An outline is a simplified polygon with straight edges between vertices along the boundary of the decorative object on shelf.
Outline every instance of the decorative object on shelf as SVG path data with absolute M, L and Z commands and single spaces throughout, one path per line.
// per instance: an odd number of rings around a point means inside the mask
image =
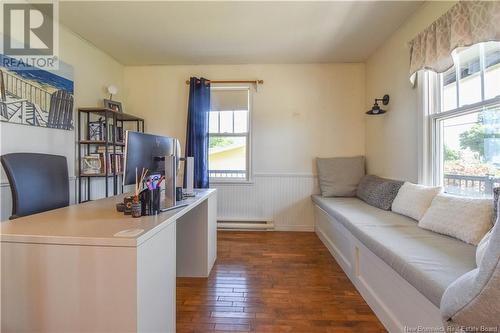
M 118 92 L 118 88 L 114 85 L 110 85 L 107 87 L 107 91 L 110 95 L 109 100 L 112 100 L 113 95 L 116 95 Z
M 116 112 L 118 112 L 122 113 L 123 111 L 122 105 L 121 102 L 109 100 L 110 99 L 104 99 L 104 107 L 112 110 Z
M 90 155 L 84 156 L 82 159 L 82 174 L 89 175 L 101 174 L 101 160 L 99 155 L 97 154 L 92 154 Z
M 78 131 L 78 165 L 79 169 L 78 186 L 78 203 L 91 200 L 93 186 L 90 185 L 93 182 L 111 178 L 113 182 L 103 181 L 104 196 L 115 195 L 123 192 L 123 188 L 121 176 L 123 175 L 124 129 L 124 125 L 128 124 L 128 128 L 140 132 L 144 132 L 144 119 L 121 112 L 115 112 L 108 108 L 98 107 L 78 108 L 78 123 L 76 127 Z M 89 155 L 94 155 L 99 156 L 100 166 L 100 172 L 92 174 L 83 173 L 83 157 Z
M 0 121 L 19 124 L 68 130 L 73 130 L 73 113 L 74 95 L 73 67 L 59 60 L 59 71 L 48 71 L 26 65 L 22 70 L 13 65 L 12 59 L 0 53 Z
M 94 141 L 100 141 L 104 140 L 104 123 L 101 116 L 98 121 L 90 122 L 89 121 L 88 128 L 89 131 L 88 136 L 89 140 Z
M 379 101 L 381 101 L 383 105 L 388 105 L 390 98 L 387 94 L 382 97 L 384 98 L 375 98 L 375 101 L 373 106 L 370 110 L 366 112 L 366 114 L 371 115 L 377 115 L 386 113 L 386 110 L 381 109 L 379 105 L 378 104 Z

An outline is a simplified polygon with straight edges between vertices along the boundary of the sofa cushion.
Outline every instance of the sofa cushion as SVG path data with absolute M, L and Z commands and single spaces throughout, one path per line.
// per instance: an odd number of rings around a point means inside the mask
M 405 182 L 381 178 L 373 175 L 367 175 L 360 180 L 357 191 L 356 196 L 370 205 L 385 210 L 390 210 L 393 202 L 400 188 Z
M 324 198 L 315 194 L 313 201 L 329 214 L 341 223 L 360 241 L 375 254 L 383 260 L 399 274 L 438 307 L 442 296 L 446 288 L 457 278 L 476 267 L 475 260 L 475 247 L 450 237 L 419 228 L 410 218 L 373 207 L 356 198 Z
M 317 161 L 318 176 L 321 192 L 324 197 L 341 196 L 352 197 L 356 195 L 356 190 L 360 180 L 365 174 L 365 160 L 364 156 L 359 156 L 355 157 L 318 158 Z

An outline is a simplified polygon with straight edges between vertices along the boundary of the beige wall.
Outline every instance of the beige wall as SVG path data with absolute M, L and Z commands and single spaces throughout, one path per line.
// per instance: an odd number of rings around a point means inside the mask
M 366 64 L 366 108 L 371 107 L 374 98 L 389 94 L 391 99 L 388 109 L 388 113 L 382 116 L 366 117 L 366 151 L 368 167 L 368 172 L 379 175 L 412 181 L 416 182 L 418 177 L 417 152 L 417 119 L 418 105 L 417 88 L 412 88 L 409 81 L 409 50 L 406 43 L 424 29 L 452 6 L 455 2 L 427 2 L 374 53 L 368 60 Z
M 60 30 L 60 59 L 74 67 L 75 110 L 80 106 L 100 106 L 106 96 L 105 87 L 110 84 L 115 84 L 121 89 L 123 85 L 123 66 L 106 54 L 63 27 Z M 0 122 L 1 149 L 0 154 L 5 154 L 11 152 L 33 152 L 57 154 L 66 156 L 68 160 L 71 188 L 72 200 L 74 200 L 74 179 L 76 172 L 75 162 L 76 158 L 76 130 L 71 131 L 52 129 Z M 10 215 L 10 192 L 7 181 L 2 168 L 1 172 L 0 189 L 1 200 L 0 219 L 3 220 Z M 76 110 L 73 118 L 76 125 Z M 124 96 L 120 94 L 117 98 Z
M 210 65 L 188 66 L 146 66 L 125 68 L 125 94 L 127 98 L 127 112 L 142 116 L 146 119 L 146 131 L 153 133 L 172 136 L 180 138 L 184 148 L 187 109 L 188 87 L 184 82 L 191 76 L 201 76 L 211 79 L 263 79 L 265 83 L 259 87 L 257 92 L 253 91 L 252 139 L 253 143 L 253 169 L 255 173 L 283 173 L 292 174 L 301 173 L 310 174 L 314 172 L 314 157 L 319 156 L 340 156 L 364 154 L 364 121 L 365 81 L 363 64 L 311 64 L 307 65 Z

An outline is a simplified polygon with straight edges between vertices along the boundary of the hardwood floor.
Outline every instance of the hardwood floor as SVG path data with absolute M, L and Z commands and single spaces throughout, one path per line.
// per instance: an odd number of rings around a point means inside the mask
M 384 328 L 319 239 L 314 233 L 281 232 L 225 232 L 218 232 L 218 259 L 208 279 L 196 278 L 177 278 L 177 332 L 245 331 L 260 332 L 385 332 Z

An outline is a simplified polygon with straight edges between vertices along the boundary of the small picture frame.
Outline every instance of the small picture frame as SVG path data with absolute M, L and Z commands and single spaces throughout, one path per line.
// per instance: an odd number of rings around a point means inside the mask
M 116 112 L 124 113 L 123 112 L 123 110 L 121 102 L 111 100 L 107 99 L 104 99 L 104 107 L 112 110 Z

